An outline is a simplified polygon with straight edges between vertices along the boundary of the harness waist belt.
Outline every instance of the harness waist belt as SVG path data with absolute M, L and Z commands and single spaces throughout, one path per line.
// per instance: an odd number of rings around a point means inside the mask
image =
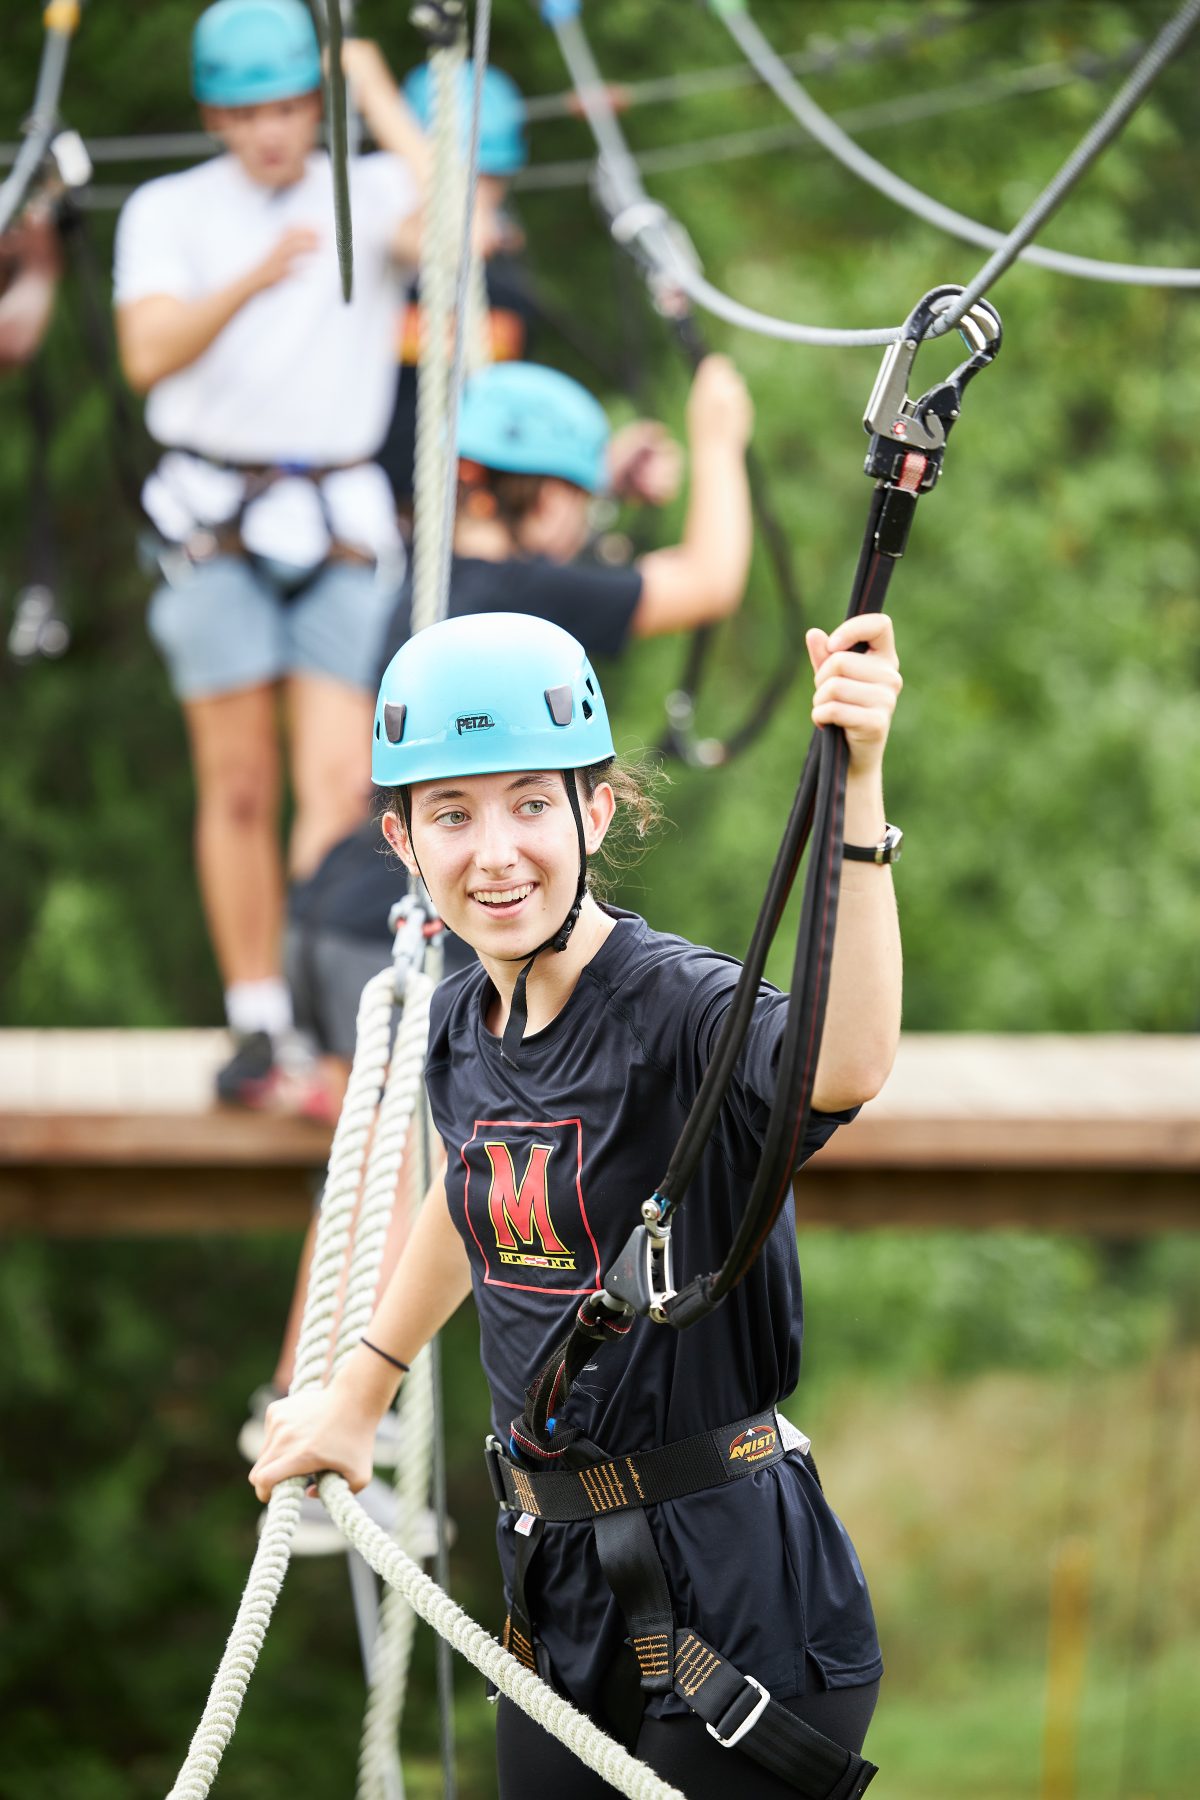
M 487 1439 L 486 1458 L 493 1491 L 500 1507 L 556 1522 L 581 1521 L 683 1497 L 739 1479 L 777 1463 L 793 1448 L 808 1454 L 808 1437 L 771 1409 L 668 1445 L 571 1468 L 531 1470 L 512 1460 L 494 1436 Z

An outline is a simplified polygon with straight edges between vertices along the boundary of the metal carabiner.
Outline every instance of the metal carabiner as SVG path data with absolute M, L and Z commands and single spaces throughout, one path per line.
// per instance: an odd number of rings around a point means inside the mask
M 963 391 L 976 374 L 994 360 L 1002 344 L 1002 324 L 997 310 L 986 300 L 976 301 L 956 324 L 971 354 L 958 368 L 915 400 L 908 393 L 909 379 L 919 349 L 946 306 L 964 291 L 961 286 L 943 285 L 925 294 L 907 319 L 902 336 L 887 348 L 864 414 L 864 429 L 875 438 L 910 451 L 925 453 L 930 458 L 929 477 L 921 486 L 932 487 L 937 480 L 947 435 L 960 414 Z M 873 456 L 868 456 L 867 473 L 879 474 L 885 471 L 872 467 Z
M 433 928 L 441 925 L 423 884 L 416 890 L 410 892 L 391 907 L 387 924 L 394 935 L 392 961 L 395 995 L 398 1003 L 404 1001 L 409 972 L 423 969 L 426 948 Z
M 642 1223 L 635 1227 L 617 1259 L 605 1275 L 604 1287 L 607 1294 L 640 1316 L 649 1317 L 655 1324 L 669 1323 L 665 1306 L 676 1295 L 671 1254 L 671 1226 L 661 1222 L 659 1197 L 655 1196 L 642 1204 Z

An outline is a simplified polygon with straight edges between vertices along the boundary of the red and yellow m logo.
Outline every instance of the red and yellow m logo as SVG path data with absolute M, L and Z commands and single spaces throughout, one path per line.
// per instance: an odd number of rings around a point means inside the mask
M 536 1232 L 544 1255 L 568 1255 L 568 1251 L 555 1232 L 549 1213 L 547 1168 L 553 1145 L 535 1144 L 531 1148 L 523 1177 L 518 1189 L 512 1155 L 507 1142 L 485 1142 L 484 1147 L 492 1173 L 488 1200 L 489 1212 L 497 1246 L 500 1250 L 516 1250 L 518 1237 L 525 1246 L 532 1246 Z

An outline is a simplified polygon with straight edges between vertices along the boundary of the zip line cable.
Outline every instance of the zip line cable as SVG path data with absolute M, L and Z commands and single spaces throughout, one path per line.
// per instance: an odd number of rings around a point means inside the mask
M 612 230 L 618 241 L 630 244 L 655 268 L 658 280 L 683 292 L 696 304 L 735 325 L 774 339 L 821 346 L 883 344 L 898 341 L 902 328 L 849 331 L 805 325 L 776 318 L 746 306 L 705 280 L 691 239 L 666 208 L 646 195 L 582 25 L 578 0 L 542 0 L 543 16 L 554 32 L 598 150 L 597 183 L 606 189 Z M 1049 183 L 997 253 L 964 292 L 972 302 L 980 297 L 983 276 L 994 282 L 1008 268 L 1044 219 L 1062 202 L 1097 156 L 1114 138 L 1200 18 L 1200 0 L 1188 0 L 1147 51 L 1119 93 Z M 962 294 L 932 328 L 931 335 L 940 336 L 963 316 Z M 742 0 L 734 0 L 736 18 Z
M 59 106 L 72 40 L 80 22 L 83 0 L 51 0 L 44 13 L 45 33 L 33 104 L 26 126 L 26 135 L 16 155 L 9 174 L 0 190 L 0 233 L 6 231 L 25 202 L 44 162 L 59 124 Z
M 1130 66 L 1143 46 L 1137 43 L 1110 58 L 1089 57 L 1070 64 L 1060 60 L 857 106 L 829 115 L 845 129 L 863 132 L 892 128 L 1011 99 L 1048 92 L 1081 80 L 1094 80 Z M 808 134 L 792 123 L 731 131 L 637 151 L 633 157 L 641 176 L 669 173 L 781 151 L 815 150 Z M 514 177 L 513 189 L 522 193 L 558 190 L 588 184 L 595 168 L 593 158 L 577 158 L 555 162 L 534 162 Z
M 576 3 L 552 4 L 546 2 L 541 11 L 553 31 L 599 153 L 599 177 L 607 189 L 606 206 L 611 215 L 613 236 L 642 254 L 669 286 L 682 291 L 689 299 L 728 322 L 769 337 L 816 346 L 879 346 L 895 342 L 901 336 L 902 326 L 855 330 L 812 326 L 781 320 L 749 308 L 721 292 L 703 277 L 694 248 L 676 219 L 645 193 L 636 164 L 620 130 L 610 96 L 585 36 Z
M 1147 50 L 1123 87 L 1017 226 L 1008 234 L 990 228 L 940 203 L 895 174 L 861 148 L 810 96 L 776 53 L 739 0 L 710 0 L 711 10 L 742 49 L 761 80 L 771 88 L 804 130 L 852 173 L 916 217 L 961 239 L 997 251 L 940 324 L 943 332 L 1020 256 L 1023 260 L 1077 278 L 1125 284 L 1192 288 L 1200 285 L 1200 269 L 1161 267 L 1099 260 L 1033 245 L 1031 239 L 1120 130 L 1200 18 L 1200 0 L 1188 0 Z
M 865 64 L 931 42 L 973 21 L 984 9 L 977 6 L 964 13 L 933 14 L 914 27 L 871 33 L 852 32 L 843 39 L 830 39 L 813 48 L 783 54 L 784 65 L 799 75 L 831 73 L 844 64 Z M 679 101 L 758 85 L 759 77 L 744 62 L 619 84 L 622 110 Z M 89 141 L 88 148 L 95 162 L 167 159 L 203 154 L 215 147 L 208 133 L 194 131 L 107 137 Z M 573 90 L 525 98 L 524 119 L 529 124 L 575 117 L 579 109 Z M 19 155 L 20 145 L 0 143 L 0 166 L 8 166 Z M 344 35 L 354 35 L 353 6 L 343 0 Z M 349 116 L 351 152 L 356 153 L 356 115 Z M 318 11 L 324 13 L 328 0 L 318 0 Z
M 850 32 L 843 38 L 811 39 L 809 49 L 785 54 L 784 61 L 796 74 L 830 74 L 844 64 L 863 64 L 903 53 L 968 25 L 987 10 L 978 4 L 965 11 L 942 14 L 931 13 L 913 27 L 887 29 L 877 33 Z M 758 85 L 759 76 L 743 62 L 618 84 L 622 110 L 674 102 Z M 573 89 L 553 95 L 533 97 L 524 101 L 527 124 L 578 116 L 578 102 Z
M 828 115 L 846 131 L 877 131 L 1005 101 L 1050 92 L 1081 80 L 1093 81 L 1131 66 L 1144 46 L 1137 40 L 1111 57 L 1084 57 L 1070 63 L 1055 61 L 858 106 Z M 781 151 L 816 150 L 811 137 L 797 124 L 781 124 L 737 130 L 637 151 L 632 157 L 642 176 L 674 172 Z M 96 164 L 203 158 L 220 153 L 218 144 L 202 132 L 91 139 L 86 146 Z M 594 156 L 532 163 L 512 177 L 513 192 L 557 191 L 589 185 L 594 175 Z M 87 210 L 112 210 L 122 206 L 134 189 L 117 184 L 91 184 L 80 200 Z M 16 154 L 17 145 L 0 144 L 0 166 Z

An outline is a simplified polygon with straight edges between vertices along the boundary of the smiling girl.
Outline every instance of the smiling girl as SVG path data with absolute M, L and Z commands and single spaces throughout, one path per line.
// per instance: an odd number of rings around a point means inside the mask
M 473 1292 L 497 1438 L 507 1446 L 527 1385 L 613 1263 L 671 1151 L 711 1056 L 738 976 L 738 964 L 594 899 L 586 870 L 612 825 L 622 784 L 601 691 L 581 645 L 559 628 L 528 616 L 499 614 L 443 622 L 404 644 L 386 671 L 376 712 L 373 777 L 390 792 L 383 833 L 480 961 L 441 987 L 434 997 L 426 1079 L 446 1159 L 365 1338 L 327 1389 L 271 1406 L 266 1444 L 250 1478 L 261 1500 L 285 1477 L 333 1468 L 360 1490 L 370 1477 L 374 1431 L 415 1354 Z M 497 1449 L 492 1460 L 534 1505 L 502 1507 L 497 1536 L 509 1605 L 509 1646 L 689 1795 L 715 1795 L 736 1779 L 741 1796 L 851 1796 L 867 1784 L 871 1765 L 858 1762 L 882 1669 L 862 1568 L 803 1448 L 774 1411 L 797 1383 L 803 1318 L 793 1208 L 787 1205 L 747 1277 L 717 1311 L 684 1333 L 636 1319 L 619 1352 L 600 1347 L 557 1421 L 588 1441 L 583 1479 L 621 1467 L 631 1491 L 614 1507 L 646 1520 L 668 1596 L 670 1649 L 649 1652 L 591 1519 L 540 1504 L 543 1467 Z M 900 680 L 890 620 L 870 614 L 807 639 L 816 679 L 813 721 L 844 729 L 851 747 L 845 818 L 847 846 L 878 850 L 878 861 L 847 861 L 811 1119 L 796 1164 L 813 1154 L 887 1078 L 900 1029 L 900 953 L 880 771 Z M 735 1078 L 676 1229 L 675 1256 L 686 1271 L 717 1266 L 731 1241 L 756 1168 L 774 1089 L 787 997 L 763 984 Z M 596 1800 L 609 1789 L 504 1699 L 497 1717 L 502 1800 L 538 1791 Z M 687 1440 L 723 1447 L 715 1474 L 652 1504 L 630 1497 L 645 1456 Z M 717 1743 L 702 1691 L 723 1668 L 737 1692 L 717 1708 Z

